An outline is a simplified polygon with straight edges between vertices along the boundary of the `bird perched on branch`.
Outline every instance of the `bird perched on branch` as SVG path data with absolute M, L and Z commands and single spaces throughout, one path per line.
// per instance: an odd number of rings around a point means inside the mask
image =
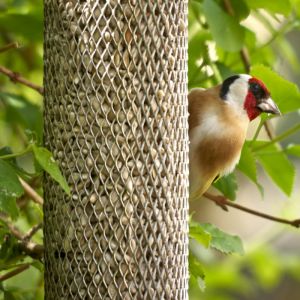
M 232 172 L 239 160 L 249 123 L 263 112 L 275 114 L 280 114 L 278 107 L 270 97 L 270 93 L 262 81 L 256 78 L 243 74 L 228 77 L 222 84 L 205 90 L 199 88 L 191 90 L 188 96 L 189 124 L 189 131 L 190 147 L 189 151 L 190 167 L 190 198 L 193 199 L 200 197 L 218 177 L 228 174 Z

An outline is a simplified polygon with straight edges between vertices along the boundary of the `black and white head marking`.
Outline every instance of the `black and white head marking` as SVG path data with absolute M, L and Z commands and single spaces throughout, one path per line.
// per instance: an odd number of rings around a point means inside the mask
M 221 86 L 220 95 L 221 100 L 224 101 L 225 104 L 230 106 L 238 115 L 243 116 L 241 115 L 246 115 L 246 113 L 244 109 L 244 103 L 248 93 L 249 87 L 249 81 L 251 78 L 251 76 L 246 74 L 238 74 L 225 79 Z
M 227 99 L 227 95 L 229 91 L 230 87 L 234 81 L 238 79 L 239 77 L 239 75 L 234 75 L 230 77 L 229 77 L 223 81 L 220 92 L 220 95 L 221 99 L 225 100 Z

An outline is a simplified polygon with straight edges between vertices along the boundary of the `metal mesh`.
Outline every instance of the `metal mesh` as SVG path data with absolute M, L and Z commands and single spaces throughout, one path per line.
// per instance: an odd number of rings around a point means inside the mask
M 188 249 L 187 226 L 188 206 L 188 175 L 187 86 L 187 27 L 187 0 L 71 0 L 44 0 L 45 6 L 45 145 L 51 150 L 72 190 L 71 197 L 67 196 L 55 181 L 46 176 L 44 185 L 45 197 L 45 299 L 187 299 L 188 278 L 187 261 Z

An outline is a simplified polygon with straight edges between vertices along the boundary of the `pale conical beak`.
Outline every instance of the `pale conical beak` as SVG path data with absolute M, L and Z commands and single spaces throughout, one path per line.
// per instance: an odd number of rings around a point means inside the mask
M 281 114 L 279 109 L 275 103 L 271 98 L 266 98 L 268 99 L 263 99 L 262 102 L 257 105 L 258 108 L 263 112 L 275 114 Z

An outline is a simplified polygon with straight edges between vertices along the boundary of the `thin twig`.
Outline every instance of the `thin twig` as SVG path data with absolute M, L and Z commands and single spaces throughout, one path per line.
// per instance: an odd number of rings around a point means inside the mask
M 260 121 L 260 122 L 251 141 L 250 144 L 251 147 L 255 142 L 257 139 L 261 129 L 263 126 L 264 122 L 261 118 Z
M 43 224 L 42 223 L 38 223 L 40 224 L 37 224 L 30 229 L 23 237 L 23 240 L 29 241 L 37 231 L 43 228 Z
M 233 15 L 232 16 L 234 15 L 234 11 L 232 6 L 230 0 L 223 0 L 224 6 L 229 15 Z
M 17 227 L 16 227 L 7 220 L 7 218 L 2 215 L 1 214 L 0 218 L 2 222 L 4 222 L 10 231 L 10 232 L 13 236 L 19 240 L 22 240 L 23 239 L 23 235 Z
M 25 192 L 22 196 L 17 199 L 17 205 L 21 211 L 25 206 L 26 206 L 29 201 L 31 201 L 31 200 Z M 27 184 L 29 184 L 32 189 L 36 190 L 41 186 L 40 179 L 38 177 L 34 177 L 28 182 L 27 180 Z M 2 158 L 1 156 L 0 158 Z
M 249 53 L 247 48 L 244 46 L 240 51 L 240 55 L 245 69 L 246 73 L 249 73 L 250 71 L 251 65 Z
M 264 127 L 268 136 L 271 141 L 274 139 L 274 135 L 273 130 L 269 121 L 267 119 L 264 123 Z
M 8 218 L 0 214 L 0 218 L 2 222 L 4 222 L 9 229 L 11 234 L 17 238 L 18 242 L 19 249 L 27 255 L 35 259 L 40 259 L 43 257 L 44 249 L 43 245 L 38 244 L 27 239 L 27 234 L 24 234 L 15 226 L 7 219 Z
M 21 273 L 26 270 L 31 266 L 29 265 L 31 264 L 28 263 L 24 264 L 20 266 L 12 271 L 9 272 L 5 274 L 0 276 L 0 282 L 2 282 Z
M 271 44 L 280 36 L 284 35 L 294 28 L 294 27 L 298 26 L 298 20 L 287 20 L 280 28 L 275 30 L 272 27 L 272 34 L 269 40 L 267 41 L 263 44 L 258 47 L 257 50 L 259 50 L 269 46 Z
M 289 225 L 298 228 L 300 227 L 300 219 L 290 220 L 285 219 L 266 214 L 246 207 L 240 205 L 230 201 L 223 196 L 213 195 L 209 193 L 205 192 L 203 196 L 212 201 L 223 209 L 227 211 L 228 211 L 228 206 L 235 208 L 259 217 L 267 219 L 273 221 Z
M 19 46 L 17 42 L 12 42 L 14 43 L 10 43 L 0 48 L 0 53 L 7 51 L 14 48 L 19 48 Z
M 26 182 L 21 178 L 19 176 L 19 179 L 23 188 L 24 188 L 25 193 L 36 203 L 40 205 L 43 205 L 44 201 L 42 197 Z
M 253 150 L 257 151 L 258 150 L 262 150 L 260 149 L 266 148 L 271 145 L 275 144 L 275 143 L 285 139 L 286 138 L 291 135 L 294 134 L 300 130 L 300 124 L 298 124 L 293 127 L 289 129 L 280 135 L 277 136 L 271 140 L 271 141 L 259 146 L 255 147 Z
M 0 73 L 1 73 L 9 77 L 14 83 L 18 82 L 31 88 L 35 90 L 42 95 L 43 95 L 44 91 L 43 87 L 31 82 L 28 80 L 24 78 L 18 73 L 12 71 L 2 66 L 0 66 Z

